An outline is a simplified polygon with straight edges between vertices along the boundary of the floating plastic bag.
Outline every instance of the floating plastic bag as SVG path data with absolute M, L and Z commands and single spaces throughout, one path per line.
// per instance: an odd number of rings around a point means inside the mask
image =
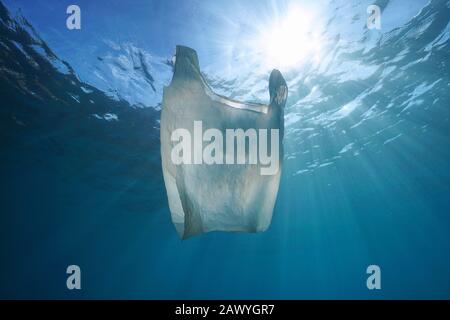
M 240 102 L 215 94 L 207 84 L 200 71 L 197 55 L 195 51 L 187 47 L 177 46 L 173 77 L 170 85 L 164 89 L 161 119 L 161 151 L 163 174 L 168 197 L 172 220 L 180 237 L 184 238 L 215 230 L 225 231 L 258 232 L 266 230 L 270 224 L 279 186 L 283 156 L 284 108 L 287 97 L 287 84 L 278 70 L 273 70 L 269 79 L 270 105 Z

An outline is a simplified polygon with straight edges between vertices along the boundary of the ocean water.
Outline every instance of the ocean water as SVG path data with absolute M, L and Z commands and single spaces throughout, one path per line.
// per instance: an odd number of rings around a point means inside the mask
M 0 144 L 1 148 L 0 219 L 0 298 L 29 298 L 222 299 L 373 299 L 450 299 L 450 24 L 450 0 L 417 1 L 381 0 L 373 2 L 382 8 L 382 30 L 370 30 L 365 26 L 367 1 L 321 1 L 308 11 L 320 17 L 308 22 L 313 31 L 300 36 L 320 42 L 320 49 L 306 45 L 302 59 L 285 64 L 291 55 L 268 61 L 265 48 L 250 40 L 261 28 L 256 8 L 263 7 L 261 21 L 275 16 L 282 22 L 289 3 L 274 9 L 274 3 L 245 5 L 232 2 L 205 5 L 194 1 L 189 11 L 164 11 L 153 2 L 154 9 L 169 15 L 168 19 L 197 19 L 196 14 L 216 13 L 192 25 L 193 34 L 177 33 L 177 24 L 168 33 L 167 43 L 157 38 L 160 49 L 182 40 L 197 50 L 206 77 L 215 91 L 244 101 L 268 101 L 268 76 L 273 64 L 281 70 L 289 85 L 289 96 L 285 111 L 285 154 L 281 183 L 271 225 L 267 232 L 255 234 L 214 232 L 180 241 L 171 221 L 160 165 L 159 124 L 161 90 L 171 77 L 170 50 L 154 51 L 130 40 L 107 38 L 112 36 L 101 29 L 104 47 L 82 47 L 77 51 L 61 40 L 68 31 L 58 36 L 27 2 L 0 4 Z M 80 265 L 82 290 L 66 289 L 66 267 L 72 264 Z M 381 267 L 381 290 L 367 290 L 367 266 L 375 264 Z M 87 23 L 85 37 L 92 31 Z

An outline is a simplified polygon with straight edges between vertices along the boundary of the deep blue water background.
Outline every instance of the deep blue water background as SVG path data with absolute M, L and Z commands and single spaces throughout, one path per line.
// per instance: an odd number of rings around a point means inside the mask
M 0 225 L 0 298 L 41 298 L 214 299 L 218 298 L 277 299 L 311 299 L 450 298 L 450 149 L 449 112 L 450 100 L 449 37 L 450 1 L 432 1 L 419 15 L 384 37 L 368 55 L 356 45 L 348 44 L 336 64 L 353 61 L 376 66 L 376 71 L 361 80 L 339 80 L 339 74 L 321 74 L 315 69 L 306 69 L 300 83 L 311 83 L 308 88 L 293 81 L 296 72 L 287 72 L 291 95 L 286 111 L 286 156 L 280 188 L 271 226 L 265 233 L 249 234 L 214 232 L 183 241 L 179 239 L 171 222 L 160 166 L 158 121 L 159 113 L 152 108 L 133 109 L 124 101 L 114 101 L 76 78 L 74 74 L 60 75 L 48 61 L 40 60 L 41 70 L 35 69 L 9 41 L 13 38 L 26 46 L 34 40 L 18 32 L 2 29 L 1 40 L 9 49 L 2 48 L 1 108 Z M 69 291 L 66 287 L 66 267 L 71 264 L 79 265 L 82 271 L 82 291 Z M 382 290 L 368 291 L 366 267 L 372 264 L 380 265 L 382 274 Z M 99 121 L 92 117 L 93 113 L 103 114 L 112 110 L 119 116 L 119 121 Z M 306 99 L 316 86 L 322 94 L 313 101 Z M 216 88 L 224 91 L 236 84 L 222 84 L 216 80 Z M 357 103 L 359 107 L 351 113 L 341 106 Z M 67 93 L 76 94 L 82 101 L 78 104 Z M 15 70 L 25 78 L 9 72 L 3 70 Z M 89 87 L 92 93 L 81 90 L 81 86 Z M 380 5 L 387 6 L 389 1 L 379 1 Z M 424 49 L 434 41 L 431 51 Z M 394 72 L 383 74 L 390 66 Z

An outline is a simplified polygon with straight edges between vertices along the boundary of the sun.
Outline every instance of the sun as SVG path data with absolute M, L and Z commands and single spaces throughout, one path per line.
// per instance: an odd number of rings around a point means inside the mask
M 315 21 L 313 12 L 300 7 L 290 7 L 284 16 L 282 15 L 272 23 L 268 23 L 259 36 L 259 45 L 263 54 L 264 64 L 279 68 L 291 68 L 303 64 L 307 58 L 316 61 L 320 56 L 320 43 Z

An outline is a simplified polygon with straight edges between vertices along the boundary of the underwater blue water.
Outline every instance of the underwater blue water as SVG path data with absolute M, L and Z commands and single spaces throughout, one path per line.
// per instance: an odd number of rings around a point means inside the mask
M 204 34 L 186 36 L 186 43 L 196 48 L 212 87 L 218 92 L 247 101 L 267 101 L 268 63 L 236 37 L 255 19 L 244 14 L 256 11 L 258 4 L 239 5 L 233 2 L 208 5 L 193 1 L 190 8 L 166 8 L 159 12 L 180 23 L 173 26 L 166 41 L 159 35 L 154 48 L 138 35 L 127 40 L 128 28 L 116 38 L 103 29 L 96 33 L 86 25 L 86 41 L 112 40 L 104 47 L 77 51 L 62 40 L 68 31 L 58 37 L 56 22 L 45 22 L 26 1 L 6 5 L 19 7 L 48 43 L 47 48 L 23 21 L 1 13 L 1 131 L 0 298 L 244 299 L 369 299 L 450 298 L 450 40 L 450 1 L 380 1 L 375 1 L 383 10 L 384 27 L 379 31 L 365 28 L 367 1 L 325 1 L 316 8 L 322 12 L 320 37 L 322 44 L 320 61 L 307 56 L 295 66 L 280 66 L 290 88 L 285 113 L 285 155 L 281 183 L 271 225 L 267 232 L 255 234 L 213 232 L 181 241 L 172 225 L 161 170 L 159 148 L 159 108 L 151 103 L 160 98 L 162 86 L 170 80 L 171 68 L 160 57 L 170 58 L 171 48 L 184 38 L 177 31 L 192 25 L 180 18 L 185 14 L 189 22 L 205 12 L 220 12 L 204 22 Z M 82 291 L 66 289 L 66 267 L 72 263 L 81 266 Z M 373 264 L 380 265 L 382 290 L 368 290 L 366 268 Z M 138 100 L 147 108 L 134 108 L 123 98 L 147 90 L 151 82 L 156 89 Z M 117 81 L 117 92 L 103 94 L 114 75 L 134 75 Z M 149 64 L 153 82 L 136 68 Z M 265 18 L 273 8 L 269 3 L 264 5 Z M 41 48 L 55 49 L 59 59 Z M 88 67 L 107 79 L 102 83 Z M 123 73 L 111 72 L 119 64 Z M 146 27 L 136 22 L 130 29 Z M 197 22 L 191 31 L 201 27 L 203 22 Z M 59 58 L 73 67 L 71 72 Z M 142 52 L 145 59 L 135 62 Z M 135 87 L 120 85 L 133 82 Z

